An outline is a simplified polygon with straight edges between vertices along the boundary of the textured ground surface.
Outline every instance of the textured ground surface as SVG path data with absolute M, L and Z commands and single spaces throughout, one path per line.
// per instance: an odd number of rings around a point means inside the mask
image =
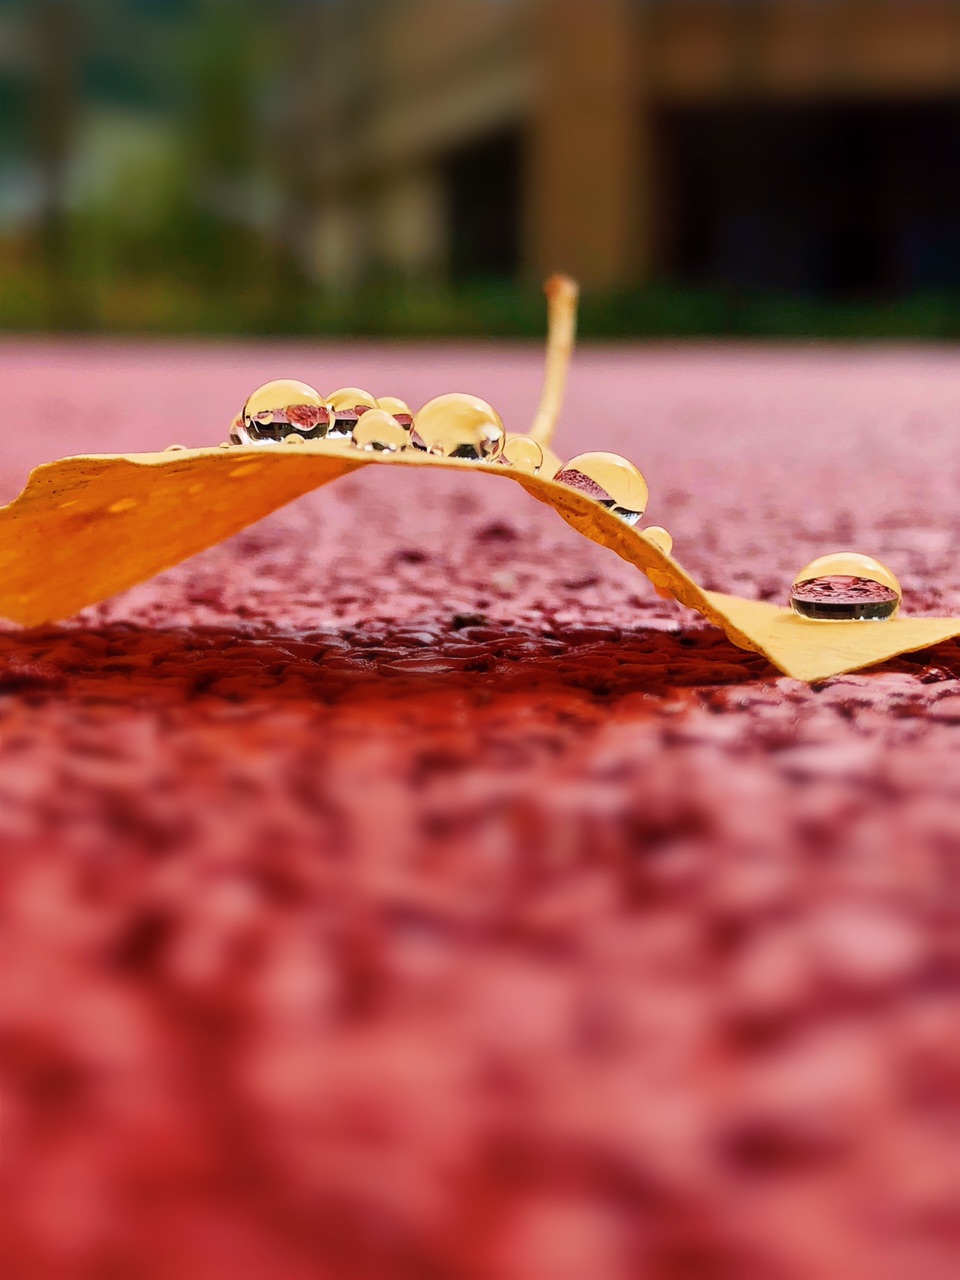
M 955 644 L 808 690 L 656 598 L 641 577 L 509 486 L 442 476 L 365 473 L 311 497 L 184 566 L 55 630 L 0 632 L 0 1269 L 6 1280 L 340 1280 L 902 1280 L 955 1278 L 960 1263 L 960 648 Z M 677 555 L 712 587 L 781 599 L 793 573 L 817 553 L 849 546 L 888 560 L 915 611 L 960 611 L 960 357 L 934 352 L 623 350 L 581 354 L 558 449 L 615 448 L 639 462 L 652 484 L 649 519 L 674 531 Z M 534 349 L 55 347 L 9 342 L 0 348 L 3 498 L 16 493 L 30 464 L 65 453 L 215 442 L 252 384 L 283 374 L 422 400 L 451 388 L 486 394 L 518 426 L 536 404 L 541 359 Z

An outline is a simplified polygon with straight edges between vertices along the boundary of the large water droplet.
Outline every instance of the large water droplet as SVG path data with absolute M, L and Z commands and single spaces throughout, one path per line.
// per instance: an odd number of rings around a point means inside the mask
M 643 515 L 649 496 L 648 486 L 642 474 L 634 464 L 619 455 L 606 452 L 590 452 L 579 455 L 567 462 L 554 477 L 556 481 L 582 493 L 614 513 L 630 525 L 636 524 Z
M 305 439 L 320 439 L 326 434 L 329 418 L 329 414 L 323 399 L 315 389 L 300 381 L 283 379 L 269 382 L 256 389 L 247 400 L 239 420 L 235 418 L 231 431 L 231 439 L 240 444 L 268 444 L 283 441 L 288 434 L 295 432 Z
M 500 462 L 526 474 L 536 474 L 543 465 L 544 458 L 543 449 L 537 441 L 528 436 L 518 434 L 507 436 L 500 458 Z
M 443 457 L 496 462 L 502 451 L 505 439 L 503 424 L 495 410 L 486 401 L 467 394 L 449 393 L 432 399 L 416 414 L 411 434 L 411 442 L 415 448 Z
M 413 420 L 413 415 L 409 406 L 402 400 L 397 397 L 388 396 L 377 398 L 377 406 L 395 418 L 406 430 L 410 430 Z
M 365 451 L 389 453 L 397 453 L 406 448 L 409 441 L 408 433 L 397 419 L 384 410 L 377 408 L 368 410 L 358 419 L 353 430 L 352 441 L 354 446 Z
M 326 398 L 330 411 L 330 423 L 327 435 L 331 439 L 349 440 L 360 417 L 366 412 L 377 407 L 377 401 L 371 394 L 357 387 L 347 387 L 336 390 Z
M 892 617 L 900 606 L 902 593 L 899 583 L 891 571 L 879 561 L 860 553 L 844 552 L 829 554 L 816 559 L 797 575 L 791 589 L 790 601 L 793 611 L 801 617 L 823 621 L 880 621 Z

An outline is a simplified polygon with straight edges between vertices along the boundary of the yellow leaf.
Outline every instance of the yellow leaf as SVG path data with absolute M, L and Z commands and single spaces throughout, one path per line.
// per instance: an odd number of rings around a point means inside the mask
M 546 460 L 542 473 L 533 476 L 503 465 L 440 458 L 412 450 L 393 455 L 362 452 L 340 442 L 314 441 L 293 448 L 282 444 L 67 458 L 37 467 L 20 496 L 0 511 L 0 616 L 28 626 L 59 620 L 130 587 L 237 533 L 295 498 L 367 466 L 439 468 L 512 481 L 555 510 L 572 528 L 636 566 L 658 587 L 723 629 L 735 644 L 762 653 L 784 673 L 810 682 L 873 664 L 960 635 L 960 619 L 896 617 L 887 621 L 834 623 L 804 620 L 783 607 L 703 590 L 681 566 L 642 533 L 583 494 L 550 479 L 560 463 L 549 447 L 572 337 L 567 314 L 576 295 L 570 281 L 552 281 L 551 307 L 560 303 L 561 323 L 552 324 L 545 397 L 531 434 L 544 448 Z

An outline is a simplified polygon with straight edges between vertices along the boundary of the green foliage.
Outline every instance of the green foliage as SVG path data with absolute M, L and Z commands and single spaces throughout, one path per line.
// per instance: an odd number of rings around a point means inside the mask
M 150 254 L 137 262 L 135 235 L 131 232 L 124 248 L 110 246 L 110 270 L 99 261 L 81 260 L 68 290 L 23 254 L 0 259 L 0 330 L 118 332 L 152 335 L 310 335 L 338 337 L 542 339 L 544 325 L 542 296 L 535 285 L 488 284 L 456 289 L 379 284 L 344 295 L 333 295 L 295 275 L 256 245 L 220 247 L 212 260 L 198 267 L 192 254 L 203 235 L 216 248 L 221 231 L 212 225 L 176 225 L 165 264 L 158 264 Z M 960 299 L 949 295 L 923 295 L 881 303 L 830 303 L 804 299 L 689 291 L 661 286 L 621 294 L 584 296 L 579 331 L 585 340 L 678 339 L 900 340 L 955 341 L 960 337 Z M 225 263 L 234 253 L 246 254 L 247 271 L 224 275 Z

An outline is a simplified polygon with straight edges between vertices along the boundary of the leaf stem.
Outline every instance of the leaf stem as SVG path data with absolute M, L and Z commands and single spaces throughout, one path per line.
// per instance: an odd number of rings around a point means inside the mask
M 576 336 L 577 306 L 579 287 L 573 279 L 559 274 L 549 277 L 544 286 L 548 304 L 548 328 L 545 377 L 539 406 L 529 435 L 544 447 L 551 442 L 562 406 L 569 364 Z

